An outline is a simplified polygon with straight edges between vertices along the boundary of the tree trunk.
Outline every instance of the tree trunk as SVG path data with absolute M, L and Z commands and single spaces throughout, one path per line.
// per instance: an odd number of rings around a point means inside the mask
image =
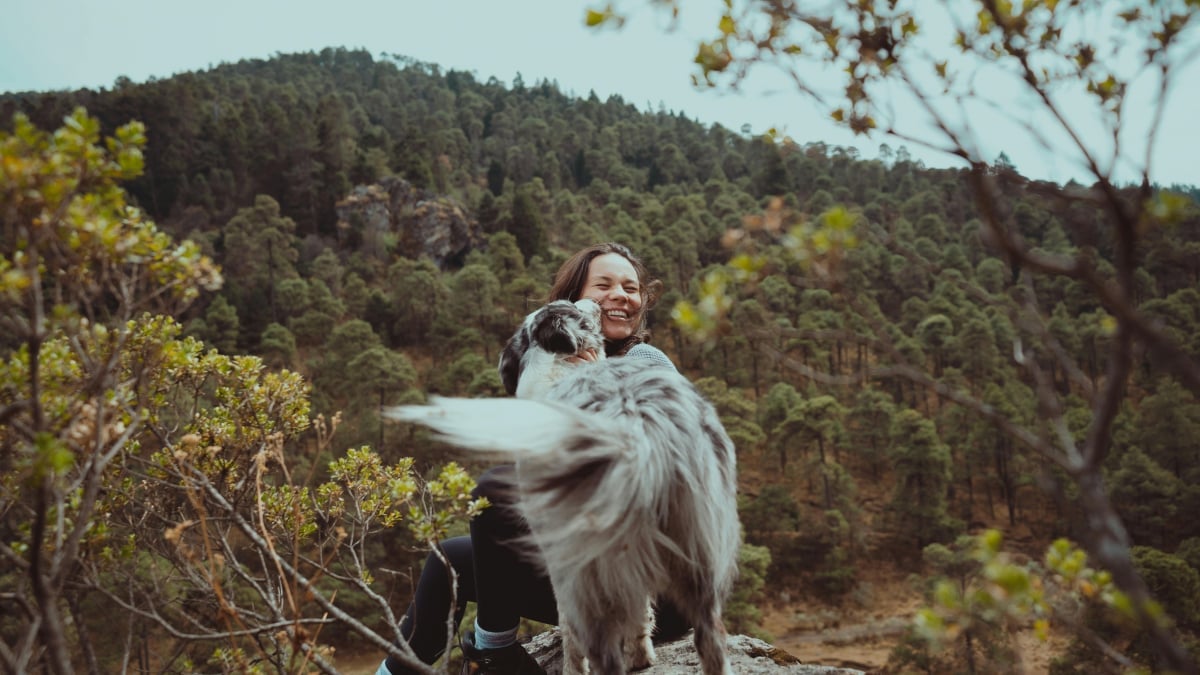
M 827 511 L 832 509 L 832 497 L 828 474 L 825 469 L 826 465 L 826 458 L 823 438 L 818 436 L 817 440 L 818 444 L 824 499 L 824 506 Z

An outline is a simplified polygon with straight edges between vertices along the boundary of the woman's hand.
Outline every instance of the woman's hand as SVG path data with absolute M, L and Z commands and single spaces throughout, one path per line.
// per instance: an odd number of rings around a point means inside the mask
M 599 357 L 595 349 L 587 349 L 565 359 L 569 363 L 576 364 L 586 362 L 595 362 L 599 360 Z

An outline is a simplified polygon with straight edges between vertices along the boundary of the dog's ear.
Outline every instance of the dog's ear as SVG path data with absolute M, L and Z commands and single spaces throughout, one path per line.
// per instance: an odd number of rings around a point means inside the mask
M 499 372 L 504 388 L 509 395 L 515 395 L 520 374 L 522 356 L 529 347 L 528 333 L 522 328 L 510 339 L 500 354 Z
M 554 308 L 561 311 L 546 311 L 537 323 L 533 330 L 534 340 L 544 349 L 549 352 L 561 354 L 574 354 L 578 349 L 578 345 L 568 329 L 566 319 L 560 308 Z

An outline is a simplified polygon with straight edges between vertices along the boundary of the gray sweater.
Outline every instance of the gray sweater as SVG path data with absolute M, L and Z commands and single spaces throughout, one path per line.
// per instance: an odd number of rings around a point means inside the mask
M 640 343 L 635 345 L 625 354 L 625 358 L 631 358 L 647 360 L 660 365 L 664 365 L 673 369 L 677 368 L 666 354 L 658 348 L 646 343 Z

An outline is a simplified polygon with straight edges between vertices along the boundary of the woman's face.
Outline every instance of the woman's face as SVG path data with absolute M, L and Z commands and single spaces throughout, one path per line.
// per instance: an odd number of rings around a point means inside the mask
M 595 257 L 589 264 L 587 279 L 579 298 L 592 298 L 600 305 L 602 312 L 602 333 L 606 339 L 616 341 L 623 340 L 634 333 L 640 320 L 643 301 L 641 285 L 635 269 L 628 259 L 617 253 L 608 253 Z

